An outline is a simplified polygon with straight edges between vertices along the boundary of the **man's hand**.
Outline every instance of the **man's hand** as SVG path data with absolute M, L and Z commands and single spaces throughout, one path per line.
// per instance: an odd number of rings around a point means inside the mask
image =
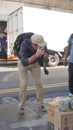
M 43 54 L 44 56 L 44 50 L 42 50 L 42 49 L 38 47 L 37 52 L 36 51 L 35 55 L 37 58 L 42 56 Z
M 67 59 L 65 59 L 63 63 L 65 67 L 66 66 L 68 65 Z

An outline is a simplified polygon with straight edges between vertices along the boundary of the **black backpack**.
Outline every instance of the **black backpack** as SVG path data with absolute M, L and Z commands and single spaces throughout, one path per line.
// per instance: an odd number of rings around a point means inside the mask
M 23 33 L 17 36 L 16 40 L 15 40 L 13 48 L 14 52 L 14 55 L 18 55 L 18 53 L 20 49 L 20 47 L 24 39 L 28 39 L 32 37 L 31 36 L 35 33 L 29 32 L 25 33 Z

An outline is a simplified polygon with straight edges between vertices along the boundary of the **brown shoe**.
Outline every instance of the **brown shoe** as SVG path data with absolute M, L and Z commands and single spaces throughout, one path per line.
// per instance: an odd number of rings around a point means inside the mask
M 19 108 L 18 113 L 20 115 L 24 115 L 24 108 Z
M 44 105 L 40 105 L 42 106 L 39 106 L 39 108 L 41 112 L 46 112 L 46 107 L 45 109 Z

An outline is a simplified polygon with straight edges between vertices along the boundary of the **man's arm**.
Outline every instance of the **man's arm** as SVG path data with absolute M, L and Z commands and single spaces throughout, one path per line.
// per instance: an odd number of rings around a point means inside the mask
M 44 55 L 44 50 L 38 48 L 38 49 L 34 55 L 28 58 L 28 64 L 30 64 L 34 62 L 35 60 L 43 55 Z
M 67 63 L 67 59 L 70 54 L 70 45 L 66 46 L 64 49 L 65 53 L 65 57 L 64 64 L 66 67 Z

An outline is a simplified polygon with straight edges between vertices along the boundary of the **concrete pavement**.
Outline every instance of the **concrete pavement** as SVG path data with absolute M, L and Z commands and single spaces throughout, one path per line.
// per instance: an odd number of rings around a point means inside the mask
M 36 101 L 32 101 L 28 100 L 26 102 L 25 113 L 26 114 L 21 116 L 19 115 L 18 114 L 18 101 L 16 99 L 9 97 L 5 97 L 7 98 L 2 98 L 0 102 L 0 130 L 52 130 L 52 128 L 49 123 L 48 120 L 48 102 L 52 100 L 52 98 L 46 99 L 44 99 L 44 103 L 47 110 L 47 112 L 45 113 L 40 112 L 38 107 Z
M 0 98 L 0 130 L 53 130 L 53 127 L 51 127 L 48 121 L 48 102 L 52 100 L 54 98 L 48 98 L 44 99 L 44 103 L 46 107 L 47 111 L 46 113 L 43 113 L 39 111 L 37 104 L 35 100 L 28 100 L 26 101 L 25 114 L 24 116 L 19 116 L 18 113 L 18 100 L 15 99 L 11 97 L 2 97 L 4 98 Z M 0 67 L 0 72 L 7 71 L 15 71 L 16 69 L 16 72 L 18 68 L 16 67 L 11 67 L 13 68 L 9 67 L 8 68 L 6 67 Z M 67 93 L 68 93 L 66 88 L 66 93 L 65 92 L 65 87 L 64 89 L 64 94 L 63 91 L 61 92 L 57 91 L 59 89 L 56 89 L 56 90 L 57 94 L 53 95 L 52 96 L 52 97 L 57 95 L 61 95 L 60 96 Z M 49 96 L 47 97 L 51 97 L 51 95 L 52 91 L 51 93 L 49 89 Z M 53 90 L 54 92 L 54 87 Z

